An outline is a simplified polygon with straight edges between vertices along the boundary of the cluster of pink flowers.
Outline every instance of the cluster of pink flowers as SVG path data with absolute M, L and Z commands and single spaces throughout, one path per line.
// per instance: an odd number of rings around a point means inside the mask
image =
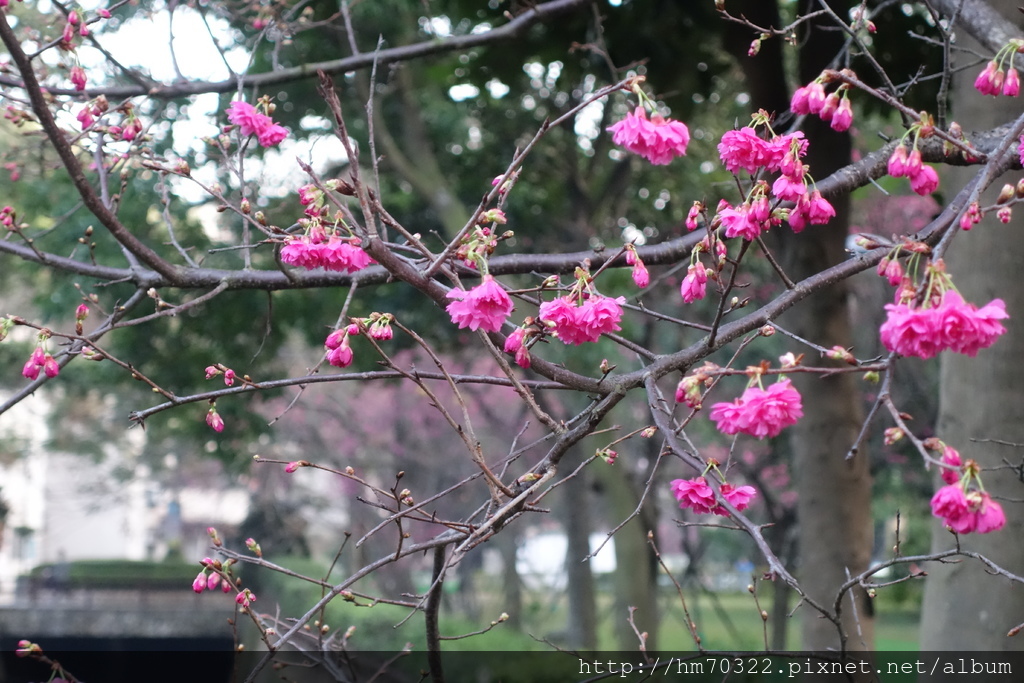
M 791 110 L 797 114 L 808 114 L 817 115 L 824 121 L 829 122 L 833 129 L 840 132 L 847 130 L 852 123 L 853 116 L 851 103 L 847 93 L 848 87 L 843 85 L 833 93 L 826 95 L 823 82 L 819 79 L 807 85 L 797 89 L 791 100 Z
M 620 121 L 606 129 L 613 134 L 613 142 L 657 165 L 669 164 L 675 157 L 685 155 L 690 138 L 687 126 L 682 122 L 663 118 L 659 113 L 654 113 L 649 121 L 644 106 L 638 106 L 635 110 Z
M 220 587 L 223 593 L 227 593 L 232 592 L 233 588 L 230 582 L 223 578 L 218 571 L 216 571 L 215 566 L 221 564 L 209 558 L 204 558 L 200 563 L 205 567 L 197 576 L 192 585 L 192 590 L 198 594 L 207 591 L 212 591 Z
M 1001 505 L 990 497 L 988 493 L 974 489 L 965 491 L 965 484 L 955 483 L 941 487 L 933 496 L 930 503 L 933 515 L 943 519 L 946 525 L 956 533 L 963 534 L 974 532 L 987 533 L 1001 529 L 1006 524 L 1006 518 Z
M 256 135 L 260 146 L 269 147 L 279 144 L 288 134 L 287 129 L 277 124 L 268 116 L 258 111 L 254 106 L 239 100 L 235 100 L 228 107 L 228 118 L 231 123 L 238 126 L 243 136 Z
M 916 146 L 911 150 L 901 143 L 896 148 L 888 161 L 887 171 L 890 176 L 897 177 L 908 177 L 911 183 L 911 187 L 914 192 L 922 196 L 930 194 L 938 188 L 939 182 L 938 175 L 934 168 L 923 163 L 920 151 Z
M 880 330 L 882 340 L 886 348 L 902 355 L 928 359 L 947 349 L 974 357 L 980 349 L 990 347 L 1007 329 L 997 321 L 1008 318 L 1003 300 L 997 298 L 979 309 L 973 305 L 965 302 L 959 293 L 950 289 L 941 294 L 938 301 L 928 300 L 929 307 L 920 307 L 901 302 L 886 305 L 887 317 Z
M 360 331 L 359 325 L 355 323 L 351 323 L 345 327 L 332 332 L 326 337 L 324 345 L 327 350 L 326 358 L 329 364 L 336 367 L 347 367 L 352 363 L 354 355 L 349 342 L 349 337 L 353 335 L 358 335 Z
M 641 288 L 645 288 L 649 285 L 650 279 L 649 272 L 641 259 L 637 253 L 634 244 L 626 244 L 626 250 L 625 257 L 627 265 L 632 266 L 631 275 L 637 287 Z
M 506 339 L 503 349 L 506 353 L 513 354 L 516 362 L 520 367 L 527 368 L 531 367 L 531 358 L 528 347 L 526 343 L 528 337 L 527 330 L 523 327 L 517 327 Z
M 102 95 L 87 103 L 76 113 L 76 118 L 84 131 L 86 129 L 94 123 L 96 117 L 100 116 L 107 111 L 109 105 L 105 97 Z
M 690 509 L 699 514 L 714 514 L 728 517 L 728 511 L 719 504 L 712 489 L 707 483 L 705 476 L 692 479 L 676 479 L 671 482 L 671 489 L 681 509 Z M 720 495 L 739 511 L 745 510 L 756 495 L 756 490 L 750 486 L 734 487 L 727 483 L 722 483 L 719 488 Z
M 364 250 L 355 245 L 356 239 L 333 236 L 328 237 L 319 232 L 315 234 L 289 238 L 281 250 L 280 254 L 282 262 L 308 269 L 322 268 L 333 271 L 354 273 L 368 266 L 373 261 Z
M 803 416 L 801 396 L 788 379 L 781 379 L 765 390 L 757 386 L 748 387 L 740 397 L 731 403 L 724 402 L 713 405 L 710 414 L 710 419 L 716 422 L 719 430 L 725 434 L 745 433 L 760 439 L 777 436 L 783 428 L 793 425 Z
M 480 329 L 489 332 L 498 332 L 515 307 L 512 300 L 498 282 L 490 274 L 485 274 L 480 284 L 468 291 L 455 289 L 450 290 L 446 296 L 453 300 L 446 308 L 453 322 L 460 328 L 467 328 L 473 331 Z
M 1004 71 L 997 60 L 991 60 L 975 80 L 974 86 L 981 94 L 996 96 L 1001 95 L 1015 97 L 1019 95 L 1020 89 L 1020 78 L 1018 73 L 1011 63 L 1008 70 Z
M 752 241 L 773 225 L 781 224 L 784 215 L 795 232 L 801 232 L 808 224 L 827 224 L 835 215 L 835 210 L 819 191 L 808 187 L 806 168 L 801 159 L 806 153 L 808 143 L 800 132 L 782 136 L 774 136 L 768 140 L 763 139 L 752 126 L 725 133 L 718 146 L 720 157 L 728 170 L 734 173 L 744 169 L 753 174 L 762 168 L 769 172 L 781 172 L 769 190 L 775 198 L 795 204 L 787 213 L 773 212 L 766 182 L 758 182 L 744 203 L 734 206 L 723 200 L 718 207 L 718 217 L 727 238 L 740 237 Z M 696 227 L 697 204 L 688 216 L 687 228 Z M 767 120 L 767 116 L 760 112 L 755 117 L 755 123 Z
M 625 301 L 624 297 L 613 298 L 595 294 L 590 294 L 578 305 L 575 297 L 570 296 L 557 298 L 541 304 L 538 317 L 554 329 L 555 334 L 565 344 L 579 345 L 583 343 L 597 341 L 602 334 L 621 330 L 620 324 L 623 313 L 621 306 Z
M 209 380 L 215 377 L 222 375 L 226 386 L 233 386 L 236 378 L 236 374 L 234 370 L 221 364 L 218 364 L 205 367 L 205 379 Z
M 29 359 L 23 367 L 22 374 L 26 379 L 34 380 L 38 378 L 41 370 L 48 378 L 56 377 L 59 373 L 60 367 L 56 360 L 43 347 L 39 346 L 34 350 Z
M 720 159 L 730 172 L 736 174 L 741 170 L 745 170 L 752 174 L 756 174 L 762 168 L 770 172 L 779 171 L 785 164 L 792 164 L 806 153 L 808 143 L 801 132 L 778 136 L 766 140 L 759 135 L 754 127 L 747 126 L 736 130 L 726 131 L 718 145 Z

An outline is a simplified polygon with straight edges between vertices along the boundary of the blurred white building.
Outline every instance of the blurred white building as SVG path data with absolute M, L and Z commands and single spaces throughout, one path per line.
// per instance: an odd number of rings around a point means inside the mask
M 102 446 L 103 459 L 97 462 L 93 457 L 49 450 L 46 446 L 50 439 L 46 418 L 47 402 L 39 395 L 27 398 L 0 417 L 0 435 L 7 457 L 0 460 L 0 499 L 9 507 L 0 542 L 0 601 L 11 601 L 17 577 L 42 564 L 91 559 L 162 560 L 171 546 L 179 546 L 187 559 L 207 554 L 208 539 L 203 530 L 210 525 L 237 526 L 247 515 L 249 494 L 243 489 L 206 489 L 190 487 L 171 490 L 150 476 L 149 468 L 138 461 L 146 440 L 141 430 L 126 430 L 124 438 Z

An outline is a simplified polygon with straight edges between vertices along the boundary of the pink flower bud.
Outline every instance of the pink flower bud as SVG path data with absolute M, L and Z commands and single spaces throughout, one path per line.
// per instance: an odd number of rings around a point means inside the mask
M 212 365 L 205 368 L 205 377 L 207 380 L 212 378 L 221 374 L 221 370 L 216 366 Z
M 36 380 L 40 373 L 40 366 L 34 363 L 31 359 L 24 364 L 22 371 L 22 375 L 29 380 Z
M 192 585 L 192 589 L 198 594 L 203 592 L 207 587 L 207 583 L 208 581 L 205 570 L 198 574 L 194 581 Z
M 43 366 L 43 371 L 49 379 L 55 377 L 59 374 L 60 366 L 50 354 L 46 354 Z
M 224 372 L 224 382 L 226 386 L 231 386 L 235 383 L 236 374 L 234 370 L 230 369 L 226 369 Z
M 80 66 L 75 66 L 71 68 L 69 77 L 76 90 L 81 91 L 85 89 L 86 85 L 86 75 L 84 69 Z
M 77 307 L 75 314 L 76 321 L 80 322 L 85 320 L 88 316 L 90 312 L 89 308 L 84 302 Z
M 213 430 L 219 433 L 223 431 L 225 427 L 225 424 L 222 417 L 216 412 L 215 408 L 211 408 L 206 415 L 206 422 Z

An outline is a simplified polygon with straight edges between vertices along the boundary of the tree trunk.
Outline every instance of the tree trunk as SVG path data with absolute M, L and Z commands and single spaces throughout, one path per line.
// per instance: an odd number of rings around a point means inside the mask
M 659 615 L 657 605 L 657 564 L 647 540 L 647 533 L 655 528 L 651 502 L 647 501 L 643 510 L 614 535 L 616 566 L 614 581 L 614 605 L 613 618 L 616 647 L 621 650 L 636 650 L 639 645 L 637 636 L 628 622 L 630 607 L 636 608 L 633 616 L 636 627 L 641 633 L 647 633 L 647 650 L 656 650 Z M 615 525 L 628 517 L 635 510 L 642 491 L 642 485 L 634 486 L 624 470 L 630 463 L 625 461 L 610 467 L 598 462 L 601 480 L 608 503 L 608 520 Z
M 589 537 L 592 531 L 593 503 L 589 494 L 589 473 L 585 471 L 563 486 L 563 497 L 565 528 L 567 539 L 566 562 L 568 609 L 567 640 L 569 646 L 586 650 L 597 650 L 597 636 L 596 595 L 591 563 L 582 561 L 589 553 Z
M 1024 314 L 1024 289 L 1019 282 L 1020 265 L 1024 262 L 1024 242 L 1018 236 L 1024 224 L 1018 209 L 1010 226 L 1001 226 L 992 215 L 971 231 L 958 234 L 947 258 L 947 269 L 965 299 L 981 306 L 996 297 L 1004 299 L 1010 318 L 1003 321 L 1008 331 L 992 347 L 981 351 L 975 359 L 947 351 L 941 358 L 941 382 L 938 432 L 941 439 L 986 470 L 1021 461 L 1021 449 L 976 440 L 997 439 L 1024 444 L 1024 425 L 1020 411 L 1020 392 L 1024 382 Z M 1024 620 L 1024 587 L 989 575 L 981 564 L 967 559 L 956 564 L 929 564 L 920 637 L 922 650 L 1018 650 L 1024 648 L 1024 640 L 1007 637 L 1007 631 Z M 980 552 L 997 564 L 1019 574 L 1024 563 L 1024 516 L 1020 505 L 1003 502 L 1008 524 L 1000 531 L 984 535 L 972 534 L 959 537 L 962 549 Z M 968 131 L 1017 117 L 1020 104 L 1013 99 L 983 97 L 971 85 L 977 70 L 963 72 L 956 83 L 955 117 Z M 995 498 L 1021 499 L 1022 489 L 1019 479 L 1005 471 L 983 472 L 984 488 Z M 955 547 L 954 537 L 935 519 L 932 537 L 933 552 Z M 961 187 L 978 169 L 955 169 L 944 175 L 950 192 Z M 1019 19 L 1016 2 L 994 0 L 990 3 L 1009 18 Z M 964 48 L 978 49 L 973 41 L 963 41 Z
M 871 479 L 866 452 L 846 461 L 845 455 L 857 436 L 863 417 L 856 379 L 848 373 L 825 378 L 799 376 L 793 379 L 803 397 L 804 417 L 789 431 L 798 493 L 799 557 L 798 577 L 808 596 L 830 609 L 840 585 L 869 566 L 872 547 Z M 826 226 L 812 226 L 796 237 L 783 230 L 776 231 L 783 248 L 782 258 L 790 277 L 796 282 L 846 259 L 845 244 L 849 222 L 849 197 L 832 198 L 837 216 Z M 802 648 L 812 651 L 843 647 L 856 650 L 873 649 L 873 616 L 866 594 L 859 589 L 842 600 L 842 629 L 848 639 L 843 643 L 837 628 L 813 609 L 801 608 Z M 827 347 L 852 345 L 847 284 L 842 282 L 810 298 L 782 319 L 795 333 Z M 837 133 L 812 116 L 805 127 L 810 144 L 806 162 L 815 178 L 822 178 L 850 162 L 850 139 L 846 133 Z M 816 78 L 837 50 L 843 37 L 833 31 L 813 30 L 800 51 L 800 80 L 803 85 Z M 842 16 L 849 3 L 830 2 Z

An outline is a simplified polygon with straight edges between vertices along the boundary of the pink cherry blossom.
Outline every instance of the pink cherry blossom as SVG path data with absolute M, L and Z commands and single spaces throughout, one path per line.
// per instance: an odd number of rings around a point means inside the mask
M 803 416 L 801 396 L 788 379 L 781 379 L 766 390 L 755 386 L 747 388 L 739 399 L 731 403 L 718 403 L 712 406 L 710 418 L 717 423 L 718 429 L 725 434 L 745 433 L 760 439 L 777 436 L 783 428 L 793 425 Z
M 908 164 L 908 151 L 906 146 L 901 143 L 894 150 L 888 161 L 887 168 L 888 174 L 893 177 L 903 177 L 908 175 L 907 162 Z
M 1000 299 L 995 299 L 979 309 L 965 302 L 958 292 L 951 290 L 946 292 L 939 310 L 944 312 L 940 322 L 947 343 L 952 350 L 974 357 L 979 350 L 991 346 L 997 338 L 1006 332 L 1005 327 L 997 321 L 1009 318 L 1005 310 L 1005 303 Z
M 977 90 L 983 94 L 996 96 L 1000 94 L 1003 80 L 1002 72 L 997 62 L 994 60 L 988 62 L 985 68 L 978 76 L 975 81 L 974 86 Z
M 733 207 L 727 204 L 719 212 L 719 217 L 724 230 L 724 237 L 730 238 L 739 236 L 751 241 L 757 238 L 766 226 L 756 220 L 751 213 L 751 204 L 744 203 Z
M 95 119 L 90 106 L 86 105 L 80 109 L 76 115 L 76 118 L 79 122 L 83 130 L 87 129 L 94 123 Z
M 525 335 L 525 329 L 521 327 L 517 327 L 506 339 L 503 349 L 506 353 L 513 354 L 518 365 L 524 368 L 529 368 L 531 364 L 531 360 L 528 348 L 524 345 Z
M 706 295 L 707 271 L 701 263 L 689 265 L 688 272 L 681 284 L 681 295 L 685 303 L 692 303 L 698 300 L 703 299 Z
M 256 134 L 266 126 L 263 120 L 268 117 L 262 114 L 252 105 L 240 100 L 230 102 L 227 112 L 228 120 L 233 124 L 238 126 L 242 135 L 247 136 Z
M 952 466 L 941 468 L 940 472 L 942 480 L 949 485 L 956 484 L 960 479 L 960 468 L 963 464 L 959 452 L 955 449 L 946 445 L 941 459 L 943 463 Z
M 60 367 L 56 360 L 50 354 L 46 354 L 42 367 L 43 371 L 48 378 L 56 377 L 59 373 Z
M 579 345 L 583 343 L 597 341 L 602 334 L 620 330 L 619 324 L 623 314 L 621 305 L 626 300 L 622 297 L 616 298 L 593 295 L 579 306 L 565 296 L 541 304 L 538 316 L 541 320 L 552 325 L 558 338 L 565 344 Z
M 589 297 L 577 310 L 576 322 L 584 329 L 589 341 L 597 341 L 602 334 L 609 333 L 621 330 L 620 323 L 623 313 L 621 306 L 625 301 L 624 297 L 613 298 L 598 295 Z
M 36 364 L 31 358 L 24 365 L 22 371 L 22 375 L 29 380 L 36 380 L 40 374 L 41 366 Z
M 643 106 L 637 108 L 623 119 L 607 129 L 613 136 L 613 142 L 643 157 L 655 165 L 664 165 L 670 163 L 675 157 L 685 155 L 690 138 L 688 129 L 684 123 L 670 119 L 665 119 L 655 112 L 649 121 Z
M 697 228 L 703 206 L 701 202 L 695 201 L 689 210 L 685 222 L 685 226 L 691 231 Z M 1023 141 L 1021 144 L 1021 149 L 1024 150 L 1024 143 Z M 1024 156 L 1024 151 L 1020 152 L 1023 158 Z M 1022 140 L 1024 140 L 1024 135 L 1022 135 Z
M 912 190 L 916 193 L 923 196 L 933 193 L 939 187 L 939 178 L 937 173 L 934 168 L 928 165 L 921 165 L 916 172 L 910 176 Z
M 70 69 L 69 77 L 75 89 L 81 91 L 85 89 L 86 85 L 86 73 L 82 67 L 76 65 Z
M 897 286 L 902 282 L 903 274 L 903 269 L 898 259 L 887 257 L 881 260 L 878 265 L 876 271 L 879 276 L 886 278 L 891 286 Z
M 832 93 L 827 96 L 821 109 L 817 112 L 819 117 L 824 121 L 831 121 L 840 104 L 840 96 L 837 91 Z
M 947 485 L 939 489 L 933 496 L 930 502 L 933 515 L 944 519 L 945 523 L 952 528 L 959 529 L 957 533 L 966 533 L 973 529 L 969 527 L 972 519 L 967 498 L 960 485 Z
M 474 331 L 481 329 L 491 332 L 498 332 L 514 308 L 513 302 L 503 288 L 489 275 L 485 275 L 480 284 L 468 291 L 454 289 L 448 292 L 447 297 L 454 300 L 446 308 L 453 322 L 461 328 L 468 328 Z
M 325 243 L 319 245 L 321 263 L 324 268 L 332 271 L 354 273 L 368 266 L 371 260 L 368 254 L 362 249 L 345 240 L 333 236 Z
M 1019 95 L 1020 89 L 1020 78 L 1016 69 L 1011 66 L 1006 73 L 1006 77 L 1003 83 L 1002 90 L 1002 95 L 1006 96 L 1015 97 Z
M 880 329 L 881 338 L 886 348 L 902 355 L 929 359 L 944 350 L 950 349 L 974 357 L 980 349 L 990 347 L 999 336 L 1007 331 L 999 321 L 1008 318 L 1003 300 L 997 298 L 979 309 L 965 302 L 957 291 L 949 290 L 944 295 L 939 305 L 928 308 L 917 308 L 904 304 L 886 304 L 887 318 Z
M 276 123 L 271 122 L 257 133 L 257 139 L 259 144 L 264 147 L 271 147 L 277 145 L 286 138 L 288 134 L 288 130 L 282 126 Z
M 776 157 L 775 151 L 766 141 L 759 136 L 753 127 L 745 127 L 738 130 L 730 130 L 723 135 L 718 147 L 720 157 L 727 170 L 734 174 L 744 170 L 752 174 L 756 173 L 760 168 L 768 166 Z
M 811 224 L 820 225 L 826 224 L 836 215 L 834 207 L 823 197 L 819 191 L 815 189 L 811 194 L 809 198 L 809 205 L 807 210 L 808 220 Z
M 223 419 L 215 409 L 216 408 L 211 408 L 206 415 L 206 424 L 218 433 L 223 432 L 225 425 Z
M 260 112 L 252 105 L 237 99 L 228 106 L 228 118 L 231 123 L 238 126 L 243 136 L 256 135 L 260 146 L 267 147 L 277 145 L 287 136 L 288 130 L 275 123 L 270 117 Z
M 330 349 L 326 355 L 326 358 L 329 364 L 335 367 L 348 367 L 352 362 L 355 357 L 348 340 L 348 335 L 345 335 L 337 347 Z
M 831 128 L 839 132 L 848 130 L 852 124 L 853 116 L 851 101 L 848 97 L 843 97 L 840 102 L 833 116 L 830 124 Z
M 706 479 L 702 476 L 689 480 L 679 479 L 673 480 L 670 484 L 674 496 L 679 502 L 679 508 L 684 509 L 689 508 L 700 514 L 713 513 L 718 506 L 712 488 L 706 483 Z
M 987 533 L 1001 529 L 1006 524 L 1006 519 L 1005 514 L 1000 503 L 993 501 L 987 493 L 977 492 L 976 495 L 979 501 L 973 505 L 975 518 L 975 530 L 979 533 Z M 968 496 L 970 501 L 976 496 Z
M 785 175 L 781 175 L 774 183 L 772 187 L 772 193 L 777 197 L 785 201 L 797 201 L 807 193 L 807 187 L 802 177 L 796 178 Z
M 201 593 L 206 590 L 208 581 L 206 575 L 205 570 L 198 574 L 193 582 L 192 587 L 193 591 L 197 593 Z
M 720 493 L 723 498 L 739 511 L 746 509 L 757 493 L 755 489 L 751 486 L 746 486 L 734 487 L 727 483 L 723 483 L 720 488 Z M 730 514 L 722 507 L 718 505 L 714 511 L 717 515 L 726 516 Z
M 791 108 L 794 113 L 799 114 L 818 114 L 824 105 L 826 98 L 824 87 L 821 82 L 815 81 L 796 90 L 791 100 Z

